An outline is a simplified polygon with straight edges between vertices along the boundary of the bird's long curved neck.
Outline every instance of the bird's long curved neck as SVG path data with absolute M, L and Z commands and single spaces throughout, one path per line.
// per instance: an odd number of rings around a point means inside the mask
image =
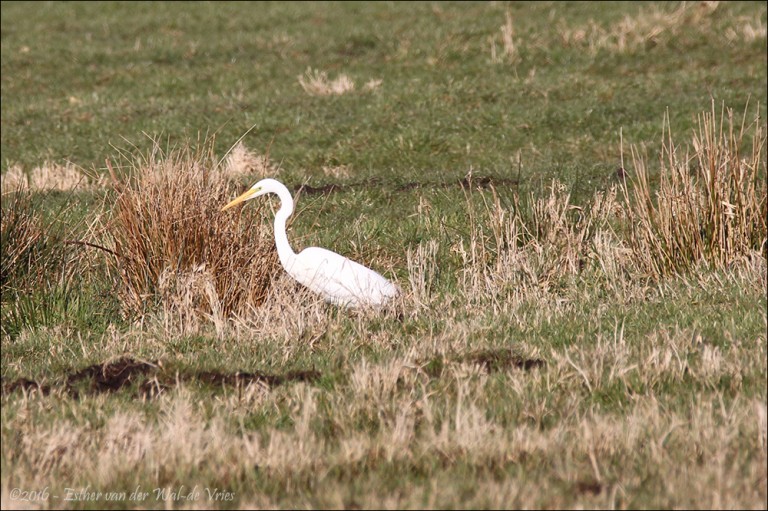
M 281 206 L 275 216 L 274 227 L 275 242 L 279 258 L 281 263 L 284 267 L 288 267 L 288 263 L 296 256 L 288 241 L 286 229 L 286 220 L 290 217 L 294 210 L 294 201 L 288 189 L 284 187 L 276 192 L 281 201 Z

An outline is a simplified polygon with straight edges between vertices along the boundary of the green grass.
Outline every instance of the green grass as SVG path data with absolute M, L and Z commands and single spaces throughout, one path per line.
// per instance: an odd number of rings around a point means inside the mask
M 695 113 L 707 107 L 710 95 L 739 111 L 751 96 L 755 102 L 766 96 L 763 40 L 728 42 L 725 28 L 764 21 L 759 5 L 737 4 L 715 11 L 700 28 L 683 25 L 676 35 L 662 32 L 657 42 L 619 53 L 600 48 L 594 55 L 583 47 L 563 47 L 559 42 L 562 27 L 586 27 L 590 18 L 607 27 L 649 6 L 605 5 L 597 12 L 586 6 L 452 4 L 400 6 L 382 3 L 355 5 L 203 4 L 181 11 L 171 4 L 142 10 L 129 3 L 103 5 L 6 3 L 5 7 L 2 95 L 12 99 L 4 104 L 2 150 L 4 160 L 36 165 L 45 159 L 69 159 L 81 165 L 103 167 L 103 159 L 114 152 L 109 145 L 149 147 L 144 132 L 177 140 L 215 133 L 224 147 L 255 125 L 245 143 L 280 160 L 293 182 L 321 178 L 321 165 L 350 165 L 355 177 L 380 176 L 390 181 L 411 179 L 415 173 L 429 172 L 437 176 L 463 176 L 469 167 L 486 174 L 516 176 L 520 150 L 525 181 L 535 183 L 555 175 L 580 193 L 588 193 L 617 166 L 618 128 L 634 143 L 658 141 L 660 117 L 668 106 L 678 132 L 692 127 Z M 296 79 L 309 67 L 324 70 L 334 77 L 343 71 L 360 84 L 376 77 L 384 82 L 375 94 L 356 93 L 337 97 L 307 97 Z M 512 13 L 523 60 L 513 65 L 492 64 L 489 37 L 498 38 L 506 9 Z M 671 12 L 675 6 L 655 7 Z
M 47 169 L 50 183 L 67 162 L 107 181 L 92 181 L 72 190 L 33 190 L 29 215 L 48 234 L 32 261 L 2 284 L 2 508 L 23 506 L 18 491 L 49 491 L 42 507 L 94 508 L 173 507 L 524 507 L 765 508 L 768 497 L 765 223 L 739 248 L 699 251 L 726 254 L 655 273 L 640 263 L 655 235 L 629 243 L 633 230 L 618 209 L 585 225 L 597 193 L 615 193 L 622 158 L 632 180 L 640 170 L 629 154 L 630 143 L 646 150 L 648 179 L 654 192 L 660 188 L 662 121 L 667 113 L 681 165 L 701 113 L 725 105 L 764 129 L 746 131 L 741 156 L 749 157 L 755 133 L 764 146 L 755 158 L 757 210 L 765 217 L 766 13 L 765 3 L 675 4 L 637 3 L 210 3 L 2 3 L 2 120 L 3 226 L 19 195 L 6 191 L 6 179 Z M 109 159 L 119 177 L 141 168 L 137 158 L 159 144 L 161 163 L 176 148 L 204 149 L 213 137 L 216 161 L 244 134 L 244 145 L 280 165 L 276 176 L 291 187 L 341 185 L 329 193 L 301 192 L 288 236 L 295 250 L 315 244 L 342 253 L 393 277 L 407 293 L 394 312 L 351 314 L 304 294 L 280 271 L 264 304 L 222 323 L 202 316 L 189 323 L 180 308 L 163 303 L 139 316 L 121 303 L 125 292 L 108 252 L 86 245 L 61 244 L 63 238 L 110 247 L 117 195 L 104 161 Z M 310 68 L 354 80 L 356 90 L 340 95 L 310 96 L 298 80 Z M 241 213 L 252 221 L 271 224 L 273 200 L 263 198 L 264 208 L 249 202 Z M 259 177 L 254 169 L 224 181 L 233 198 Z M 198 499 L 163 502 L 156 494 L 165 488 L 188 493 L 197 487 Z M 65 502 L 66 488 L 103 493 L 93 502 Z M 504 29 L 511 18 L 513 48 L 504 47 Z M 142 502 L 129 498 L 135 489 L 149 493 Z M 546 216 L 565 206 L 565 221 Z M 550 192 L 553 178 L 564 185 L 563 192 Z M 364 83 L 379 79 L 379 87 L 364 91 Z M 127 494 L 109 503 L 107 491 Z

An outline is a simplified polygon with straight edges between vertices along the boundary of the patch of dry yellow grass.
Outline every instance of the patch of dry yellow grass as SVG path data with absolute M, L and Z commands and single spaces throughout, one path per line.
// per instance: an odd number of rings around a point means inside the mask
M 336 79 L 330 80 L 326 72 L 310 68 L 308 68 L 304 75 L 299 75 L 298 79 L 301 86 L 308 94 L 316 96 L 336 95 L 340 95 L 354 90 L 354 83 L 347 75 L 343 74 L 339 75 Z
M 718 267 L 729 266 L 739 259 L 752 257 L 756 254 L 768 255 L 768 185 L 766 181 L 766 133 L 764 121 L 757 116 L 749 123 L 746 111 L 740 121 L 734 118 L 734 113 L 723 106 L 718 115 L 713 99 L 711 110 L 701 114 L 689 148 L 676 144 L 665 118 L 665 134 L 659 157 L 659 187 L 654 193 L 650 189 L 651 171 L 645 157 L 633 146 L 632 151 L 633 172 L 629 174 L 629 185 L 622 188 L 632 235 L 627 240 L 634 253 L 636 263 L 652 275 L 683 271 L 703 262 Z
M 337 179 L 345 179 L 349 177 L 351 173 L 351 167 L 348 165 L 336 165 L 334 166 L 322 166 L 322 170 L 325 176 L 330 177 Z
M 569 47 L 586 47 L 592 55 L 601 49 L 621 53 L 657 44 L 662 38 L 673 37 L 683 29 L 692 27 L 703 32 L 709 29 L 712 23 L 712 16 L 718 10 L 719 2 L 682 2 L 673 10 L 655 5 L 641 9 L 634 15 L 625 15 L 619 22 L 607 27 L 602 26 L 593 21 L 582 27 L 570 27 L 562 19 L 558 25 L 558 31 L 562 45 Z
M 225 160 L 223 165 L 222 172 L 225 177 L 234 179 L 247 176 L 255 182 L 262 178 L 269 177 L 273 177 L 279 174 L 279 168 L 271 161 L 267 155 L 258 154 L 250 150 L 240 141 L 233 146 Z
M 505 12 L 505 22 L 500 28 L 500 33 L 498 37 L 500 40 L 500 50 L 497 50 L 497 36 L 495 35 L 490 36 L 491 52 L 491 61 L 494 63 L 516 63 L 520 61 L 519 46 L 519 42 L 514 39 L 514 29 L 512 16 L 510 12 Z
M 41 165 L 33 167 L 27 174 L 21 165 L 16 164 L 10 165 L 6 173 L 2 178 L 2 190 L 3 194 L 23 188 L 28 188 L 34 190 L 55 190 L 66 191 L 78 188 L 88 188 L 94 186 L 103 186 L 105 181 L 101 179 L 91 179 L 73 164 L 69 162 L 63 165 L 51 162 L 46 162 Z
M 343 73 L 334 79 L 330 79 L 327 72 L 309 68 L 304 74 L 298 76 L 298 80 L 304 91 L 310 95 L 315 96 L 341 95 L 355 90 L 355 83 L 350 77 Z M 380 79 L 372 79 L 365 83 L 362 90 L 368 92 L 377 90 L 384 81 Z

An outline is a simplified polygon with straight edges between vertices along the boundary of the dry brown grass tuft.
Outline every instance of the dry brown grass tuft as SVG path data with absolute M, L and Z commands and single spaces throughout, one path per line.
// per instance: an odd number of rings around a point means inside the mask
M 332 177 L 338 179 L 345 179 L 349 177 L 352 171 L 351 167 L 348 165 L 333 165 L 331 166 L 322 166 L 322 171 L 326 177 Z
M 279 271 L 268 222 L 263 221 L 253 208 L 233 214 L 223 214 L 220 210 L 233 194 L 207 147 L 196 151 L 186 148 L 164 154 L 157 146 L 146 159 L 131 162 L 129 179 L 117 183 L 118 193 L 106 230 L 110 243 L 118 257 L 109 259 L 119 278 L 120 290 L 127 312 L 142 315 L 152 303 L 161 302 L 167 317 L 175 317 L 183 326 L 198 318 L 210 315 L 217 321 L 265 299 L 273 275 Z
M 104 185 L 104 180 L 89 177 L 73 164 L 68 162 L 63 165 L 46 161 L 42 165 L 34 167 L 29 173 L 25 172 L 21 165 L 15 164 L 9 166 L 8 170 L 2 179 L 2 194 L 8 193 L 21 188 L 28 188 L 34 190 L 55 190 L 66 191 L 78 188 L 85 188 L 93 186 L 100 186 Z
M 319 96 L 340 95 L 355 91 L 355 84 L 353 80 L 345 74 L 341 74 L 335 79 L 331 80 L 326 72 L 310 68 L 303 74 L 298 76 L 298 80 L 304 91 L 313 96 Z M 372 92 L 377 90 L 384 81 L 380 79 L 371 79 L 363 85 L 362 90 L 365 92 Z
M 519 47 L 519 43 L 514 40 L 514 30 L 512 16 L 510 12 L 506 12 L 505 17 L 505 23 L 500 27 L 501 51 L 497 51 L 496 35 L 490 36 L 491 50 L 491 61 L 494 63 L 516 63 L 520 61 Z
M 6 174 L 2 176 L 2 180 L 0 180 L 0 185 L 2 190 L 2 194 L 10 193 L 17 190 L 28 187 L 29 180 L 26 174 L 25 174 L 20 164 L 9 165 Z
M 365 91 L 375 91 L 380 88 L 384 80 L 380 79 L 372 79 L 370 80 L 364 84 L 363 89 Z
M 627 15 L 614 25 L 607 27 L 601 26 L 592 20 L 585 26 L 574 28 L 567 27 L 561 19 L 559 30 L 561 42 L 566 47 L 585 47 L 593 54 L 600 50 L 612 51 L 621 53 L 655 45 L 663 38 L 673 37 L 686 27 L 693 27 L 703 32 L 711 25 L 712 15 L 717 9 L 719 2 L 701 2 L 689 3 L 683 2 L 674 10 L 661 9 L 654 5 L 647 9 L 643 9 L 633 16 Z
M 335 80 L 330 80 L 326 72 L 308 68 L 304 75 L 299 75 L 298 80 L 303 89 L 309 94 L 315 96 L 339 95 L 353 91 L 355 86 L 353 81 L 346 74 L 341 74 Z
M 41 212 L 33 207 L 31 191 L 27 188 L 20 185 L 15 192 L 5 194 L 2 215 L 0 219 L 0 284 L 3 294 L 7 291 L 28 292 L 50 283 L 55 283 L 71 269 L 67 263 L 71 261 L 74 254 L 72 248 L 64 244 L 65 237 L 57 218 L 47 221 L 43 219 Z
M 627 241 L 637 262 L 648 274 L 655 276 L 687 271 L 702 262 L 724 268 L 739 259 L 750 257 L 757 251 L 766 257 L 768 229 L 767 223 L 768 207 L 766 179 L 765 126 L 758 116 L 747 126 L 745 113 L 740 123 L 734 120 L 732 111 L 723 107 L 718 117 L 713 101 L 711 110 L 699 116 L 698 128 L 693 132 L 692 147 L 681 148 L 674 143 L 668 122 L 665 118 L 665 133 L 660 154 L 658 190 L 651 193 L 651 173 L 645 159 L 635 147 L 631 148 L 635 176 L 622 188 L 632 233 Z
M 631 253 L 611 225 L 622 219 L 623 214 L 616 186 L 596 193 L 592 200 L 583 206 L 574 206 L 565 185 L 553 180 L 546 195 L 539 197 L 530 194 L 524 202 L 515 198 L 512 206 L 504 205 L 492 187 L 490 201 L 484 195 L 481 207 L 468 196 L 469 236 L 453 244 L 452 251 L 458 255 L 462 268 L 459 277 L 459 286 L 470 307 L 490 308 L 495 314 L 513 312 L 526 303 L 548 304 L 545 309 L 551 312 L 559 310 L 577 296 L 569 297 L 561 291 L 574 289 L 574 279 L 588 279 L 591 289 L 607 288 L 623 296 L 627 290 L 627 273 L 632 266 Z M 421 265 L 412 264 L 414 297 L 425 296 Z M 429 263 L 429 258 L 414 258 Z
M 231 178 L 238 178 L 242 176 L 251 176 L 255 180 L 270 176 L 278 175 L 279 169 L 275 164 L 270 161 L 268 155 L 263 155 L 257 154 L 247 148 L 242 142 L 238 142 L 230 151 L 225 160 L 222 170 L 226 177 Z
M 20 189 L 8 199 L 10 203 L 7 208 L 3 208 L 0 220 L 1 249 L 0 286 L 3 292 L 8 288 L 27 287 L 18 283 L 29 271 L 38 259 L 35 255 L 36 249 L 41 244 L 45 244 L 41 218 L 33 212 L 28 190 Z M 42 278 L 42 272 L 34 272 L 33 281 Z
M 725 31 L 725 36 L 728 42 L 732 44 L 736 42 L 743 41 L 749 43 L 758 39 L 766 39 L 768 32 L 766 22 L 758 17 L 753 19 L 743 16 L 734 20 L 734 26 L 728 27 Z

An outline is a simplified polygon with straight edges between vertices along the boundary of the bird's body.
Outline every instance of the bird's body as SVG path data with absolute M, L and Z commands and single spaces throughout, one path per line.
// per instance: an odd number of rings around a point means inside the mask
M 300 283 L 324 297 L 326 301 L 346 307 L 377 307 L 383 305 L 398 294 L 398 288 L 377 272 L 332 251 L 318 247 L 309 247 L 296 254 L 291 248 L 287 240 L 286 221 L 294 211 L 294 203 L 289 191 L 282 183 L 273 179 L 263 179 L 243 194 L 226 205 L 222 211 L 244 201 L 269 193 L 276 193 L 281 201 L 281 206 L 275 216 L 274 228 L 276 245 L 280 261 L 287 273 Z
M 285 265 L 286 271 L 296 279 L 299 283 L 320 294 L 328 301 L 338 305 L 359 307 L 369 305 L 381 305 L 397 294 L 396 287 L 385 278 L 376 272 L 358 263 L 329 250 L 318 247 L 308 247 L 299 253 L 292 262 L 292 266 Z

